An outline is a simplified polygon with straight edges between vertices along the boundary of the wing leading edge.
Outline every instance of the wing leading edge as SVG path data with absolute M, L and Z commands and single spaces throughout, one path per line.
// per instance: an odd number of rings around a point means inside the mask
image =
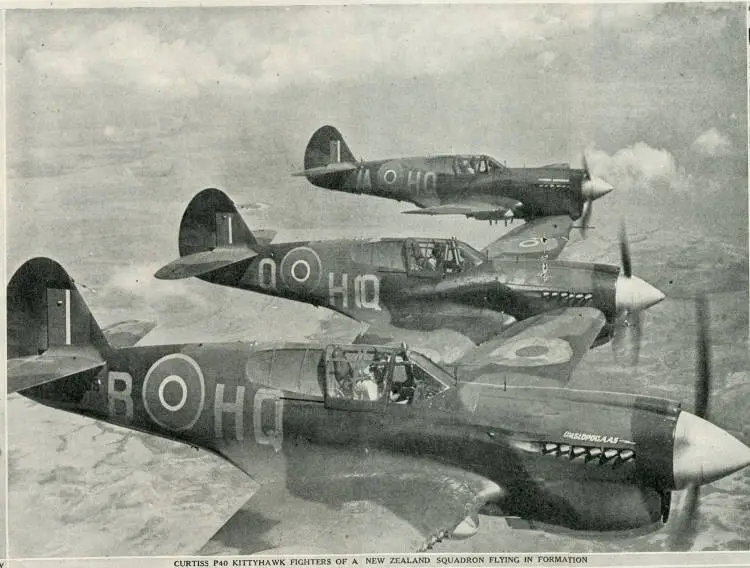
M 9 359 L 7 363 L 7 392 L 10 394 L 52 381 L 88 371 L 100 370 L 106 363 L 100 353 L 92 346 L 56 346 L 49 349 L 40 355 Z

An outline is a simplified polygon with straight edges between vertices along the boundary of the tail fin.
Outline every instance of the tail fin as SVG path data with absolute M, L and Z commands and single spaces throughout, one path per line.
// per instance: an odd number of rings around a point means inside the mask
M 209 188 L 198 193 L 188 204 L 181 221 L 178 240 L 179 253 L 181 258 L 161 268 L 155 276 L 160 279 L 178 279 L 198 276 L 251 259 L 258 255 L 253 247 L 257 248 L 260 244 L 245 223 L 232 200 L 221 189 Z
M 104 358 L 111 348 L 76 287 L 73 280 L 57 262 L 48 258 L 38 257 L 28 261 L 17 270 L 7 286 L 7 328 L 8 392 L 14 392 L 52 380 L 99 368 L 105 364 Z
M 338 130 L 332 126 L 327 125 L 318 129 L 312 136 L 306 148 L 304 159 L 304 166 L 305 170 L 329 166 L 330 164 L 345 163 L 347 162 L 352 164 L 356 163 L 354 156 L 344 141 L 342 136 Z

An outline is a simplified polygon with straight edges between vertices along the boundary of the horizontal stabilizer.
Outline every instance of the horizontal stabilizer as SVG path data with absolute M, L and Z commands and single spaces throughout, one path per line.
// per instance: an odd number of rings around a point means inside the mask
M 252 249 L 243 247 L 220 247 L 212 250 L 200 252 L 184 256 L 164 266 L 155 273 L 156 278 L 164 280 L 173 280 L 199 276 L 255 257 L 258 253 Z
M 253 235 L 260 246 L 265 246 L 270 245 L 277 233 L 277 231 L 269 229 L 262 229 L 254 231 Z
M 127 320 L 108 326 L 102 330 L 105 337 L 110 344 L 117 349 L 134 346 L 156 327 L 157 323 L 152 321 Z
M 344 162 L 339 162 L 335 163 L 331 163 L 325 166 L 316 167 L 305 170 L 301 172 L 292 173 L 293 176 L 320 177 L 332 174 L 343 173 L 357 170 L 358 166 L 352 163 Z
M 78 374 L 84 372 L 97 370 L 105 366 L 105 361 L 94 346 L 55 346 L 40 355 L 9 359 L 7 363 L 7 387 L 8 393 L 17 392 L 55 380 Z

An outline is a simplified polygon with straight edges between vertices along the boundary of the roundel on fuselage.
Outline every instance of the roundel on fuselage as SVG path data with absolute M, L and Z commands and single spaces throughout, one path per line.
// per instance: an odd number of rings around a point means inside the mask
M 405 186 L 406 182 L 404 169 L 400 161 L 392 160 L 381 165 L 377 172 L 377 177 L 378 185 L 383 188 L 401 188 Z
M 311 247 L 296 247 L 285 254 L 280 264 L 280 273 L 282 281 L 287 287 L 296 292 L 307 292 L 314 291 L 319 285 L 322 278 L 322 264 L 319 256 Z
M 573 355 L 572 346 L 565 340 L 558 338 L 550 338 L 532 337 L 509 342 L 493 350 L 488 357 L 494 363 L 507 366 L 528 367 L 568 363 Z
M 151 366 L 145 375 L 142 392 L 143 403 L 146 411 L 153 421 L 164 428 L 174 431 L 181 431 L 191 428 L 199 418 L 205 402 L 205 383 L 203 373 L 195 360 L 185 354 L 173 353 L 160 358 Z

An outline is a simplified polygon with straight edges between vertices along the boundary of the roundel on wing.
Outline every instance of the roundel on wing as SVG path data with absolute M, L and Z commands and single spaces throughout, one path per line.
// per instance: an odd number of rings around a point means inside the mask
M 549 250 L 555 250 L 558 246 L 558 242 L 556 238 L 548 238 L 530 237 L 518 243 L 518 247 L 527 249 L 532 248 L 541 248 Z
M 529 367 L 534 366 L 562 364 L 571 360 L 573 354 L 572 346 L 566 341 L 559 338 L 544 338 L 532 337 L 509 342 L 497 348 L 490 353 L 489 357 L 494 363 L 507 366 Z
M 322 264 L 319 256 L 314 250 L 308 247 L 297 247 L 287 252 L 280 264 L 280 272 L 283 283 L 289 288 L 295 291 L 312 291 L 316 289 L 320 283 L 322 276 Z
M 390 187 L 403 187 L 405 184 L 405 179 L 403 167 L 399 161 L 390 161 L 381 165 L 377 172 L 377 178 L 379 186 Z
M 191 428 L 199 418 L 205 402 L 205 383 L 202 371 L 196 362 L 189 356 L 182 354 L 169 354 L 156 361 L 148 370 L 143 383 L 142 396 L 145 409 L 152 420 L 164 428 L 175 431 L 181 431 Z

